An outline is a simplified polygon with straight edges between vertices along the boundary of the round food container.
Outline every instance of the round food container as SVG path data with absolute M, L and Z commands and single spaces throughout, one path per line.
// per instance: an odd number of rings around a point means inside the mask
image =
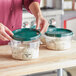
M 73 34 L 73 32 L 71 30 L 59 28 L 56 28 L 54 31 L 50 32 L 49 31 L 45 33 L 46 37 L 46 46 L 48 49 L 59 50 L 63 50 L 71 48 L 71 41 Z
M 40 38 L 40 39 L 43 45 L 44 44 L 45 46 L 46 42 L 46 35 L 44 33 Z M 56 29 L 57 28 L 53 25 L 49 25 L 49 26 L 46 33 L 49 31 L 51 32 L 52 31 Z
M 16 59 L 26 60 L 38 58 L 39 56 L 39 47 L 40 43 L 39 39 L 41 34 L 40 33 L 38 30 L 28 28 L 24 28 L 22 29 L 18 29 L 12 32 L 14 33 L 13 38 L 13 39 L 15 39 L 10 42 L 11 46 L 12 53 L 12 57 Z

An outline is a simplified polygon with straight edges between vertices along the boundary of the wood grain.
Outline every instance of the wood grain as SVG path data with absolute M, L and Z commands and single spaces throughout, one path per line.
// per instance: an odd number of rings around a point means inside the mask
M 61 68 L 65 68 L 69 67 L 76 66 L 76 41 L 72 41 L 72 47 L 70 49 L 62 51 L 49 50 L 45 47 L 47 46 L 41 46 L 40 49 L 40 55 L 38 59 L 34 59 L 29 61 L 25 61 L 17 60 L 13 59 L 11 55 L 12 54 L 10 46 L 6 45 L 7 46 L 0 46 L 0 76 L 18 76 L 30 74 L 35 73 L 48 71 L 57 69 Z

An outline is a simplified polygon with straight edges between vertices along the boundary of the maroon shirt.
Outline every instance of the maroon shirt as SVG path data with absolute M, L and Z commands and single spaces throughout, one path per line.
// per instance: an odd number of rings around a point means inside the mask
M 0 23 L 4 24 L 6 26 L 12 31 L 18 29 L 20 29 L 22 24 L 22 0 L 0 0 Z M 35 1 L 40 3 L 40 0 L 24 0 L 24 4 L 25 8 L 29 11 L 29 6 L 32 2 L 36 2 Z M 0 45 L 3 45 L 9 43 L 6 41 L 7 42 L 0 40 Z

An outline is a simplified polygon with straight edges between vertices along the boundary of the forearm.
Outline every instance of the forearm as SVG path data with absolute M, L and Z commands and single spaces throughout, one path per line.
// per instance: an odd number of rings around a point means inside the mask
M 36 18 L 40 16 L 42 16 L 41 9 L 40 11 L 39 3 L 37 2 L 32 2 L 29 7 L 29 8 L 31 12 Z
M 36 18 L 36 29 L 39 29 L 40 27 L 40 32 L 42 33 L 46 32 L 49 25 L 47 20 L 43 17 L 40 9 L 39 4 L 38 2 L 32 2 L 29 7 L 29 8 L 31 12 Z

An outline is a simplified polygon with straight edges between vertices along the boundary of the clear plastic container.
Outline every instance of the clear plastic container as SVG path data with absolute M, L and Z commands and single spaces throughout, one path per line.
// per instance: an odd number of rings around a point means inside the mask
M 18 59 L 25 60 L 34 59 L 39 57 L 39 49 L 40 41 L 39 36 L 40 38 L 40 32 L 38 30 L 27 28 L 22 28 L 24 29 L 20 29 L 13 31 L 14 34 L 13 39 L 15 39 L 10 42 L 12 52 L 12 56 L 14 59 Z
M 64 29 L 60 28 L 61 29 L 56 29 L 56 31 L 46 33 L 46 46 L 48 49 L 57 50 L 65 50 L 71 48 L 71 44 L 73 33 L 71 30 Z
M 58 38 L 59 37 L 50 37 L 46 36 L 46 46 L 48 49 L 59 50 L 63 50 L 71 48 L 71 39 L 72 37 L 71 36 Z
M 12 43 L 11 44 L 12 56 L 13 58 L 18 59 L 26 60 L 38 58 L 39 56 L 39 47 L 40 43 L 39 40 L 29 41 L 19 41 L 14 40 L 10 42 Z
M 46 45 L 46 36 L 47 35 L 43 34 L 42 35 L 40 38 L 41 41 L 43 45 Z M 48 26 L 47 32 L 50 31 L 52 31 L 56 29 L 57 28 L 53 25 L 49 25 L 49 28 Z
M 41 44 L 45 45 L 46 43 L 46 39 L 45 34 L 41 34 L 43 35 L 40 37 Z

